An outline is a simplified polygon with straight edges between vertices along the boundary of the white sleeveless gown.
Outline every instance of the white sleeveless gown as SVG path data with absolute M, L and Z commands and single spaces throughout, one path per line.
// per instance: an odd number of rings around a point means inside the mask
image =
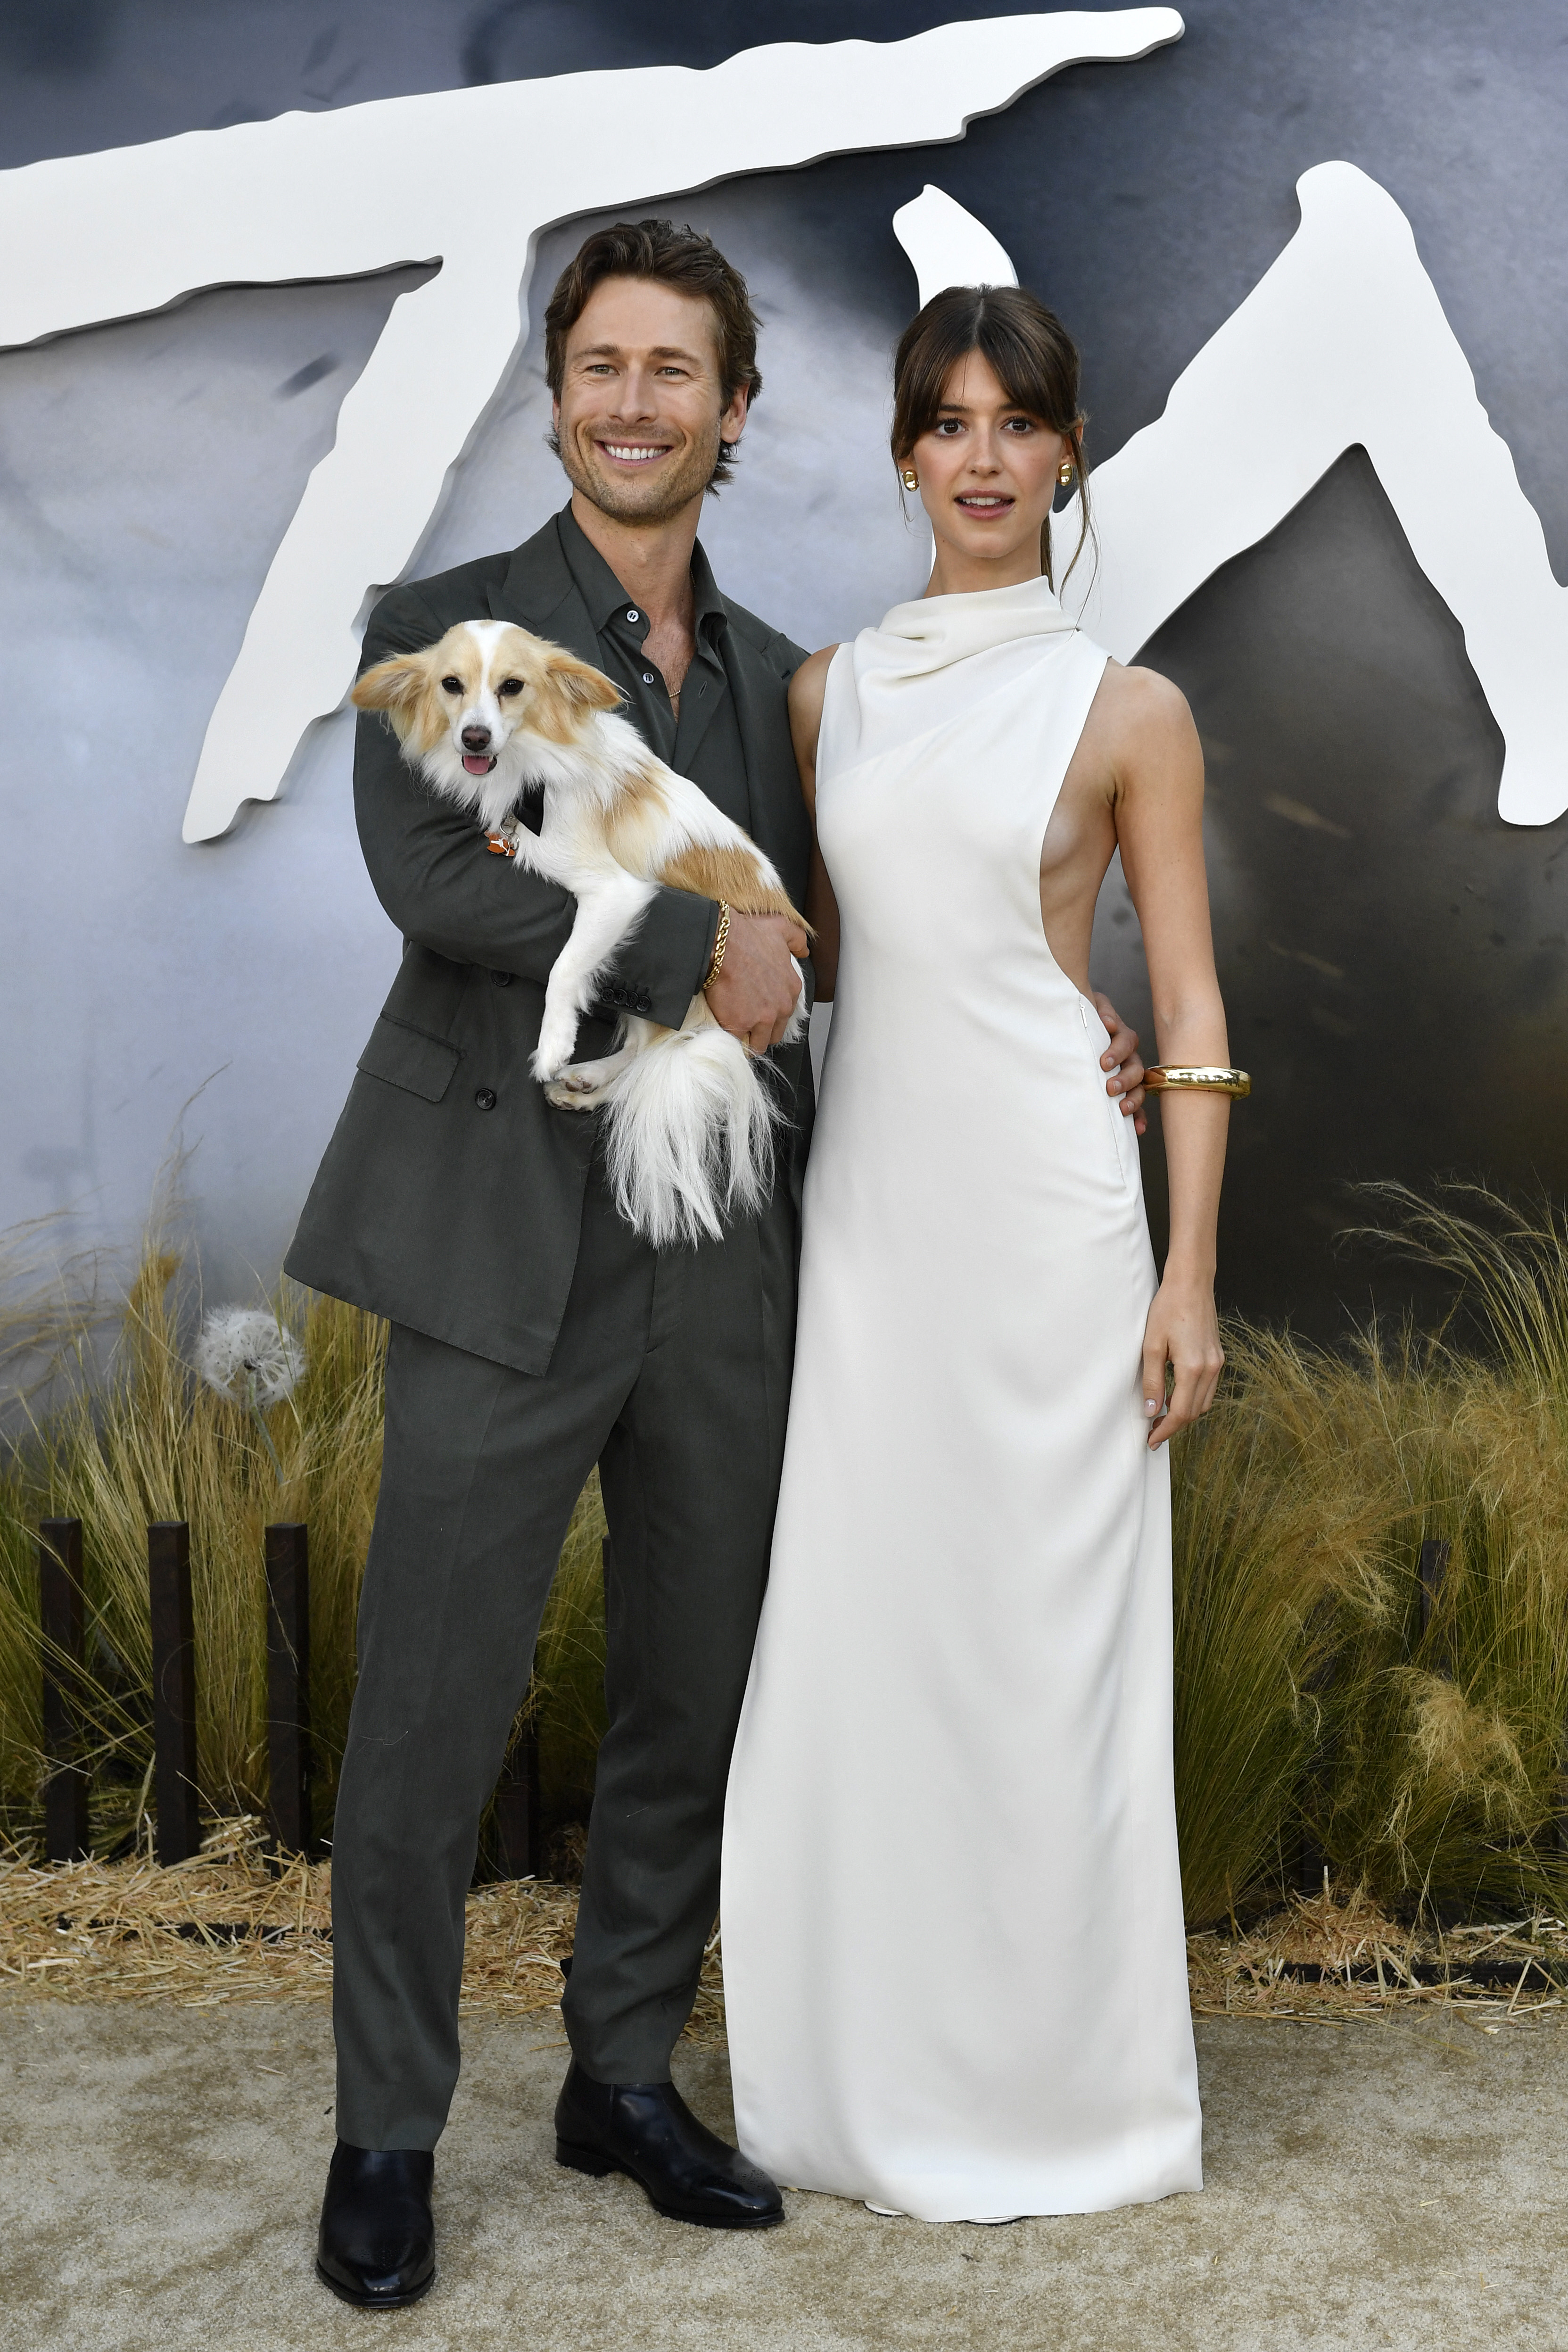
M 1104 1092 L 1104 1027 L 1047 949 L 1038 893 L 1041 838 L 1106 661 L 1040 582 L 901 605 L 833 659 L 817 767 L 820 837 L 842 914 L 842 957 L 806 1193 L 800 1334 L 771 1576 L 729 1784 L 721 1911 L 731 2061 L 740 2146 L 781 2181 L 939 2221 L 1098 2210 L 1201 2187 L 1200 2129 L 1174 1812 L 1168 1468 L 1145 1444 L 1139 1356 L 1155 1278 L 1133 1129 Z

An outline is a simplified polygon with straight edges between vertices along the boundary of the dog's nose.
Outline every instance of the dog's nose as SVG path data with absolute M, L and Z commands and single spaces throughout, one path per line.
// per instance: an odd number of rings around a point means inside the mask
M 491 730 L 484 725 L 470 725 L 462 729 L 461 740 L 465 750 L 476 753 L 484 751 L 488 748 L 491 739 Z

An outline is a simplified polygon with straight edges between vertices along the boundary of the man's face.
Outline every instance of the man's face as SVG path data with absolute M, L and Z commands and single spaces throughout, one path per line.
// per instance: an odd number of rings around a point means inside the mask
M 718 459 L 720 441 L 737 439 L 747 414 L 744 390 L 724 403 L 714 314 L 707 301 L 644 278 L 611 278 L 597 287 L 567 339 L 561 394 L 552 412 L 563 464 L 575 489 L 608 516 L 629 522 L 657 523 L 668 520 L 704 494 Z

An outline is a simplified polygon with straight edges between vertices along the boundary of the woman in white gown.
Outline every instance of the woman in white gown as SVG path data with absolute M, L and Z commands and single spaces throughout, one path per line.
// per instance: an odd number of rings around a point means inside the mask
M 1086 992 L 1093 905 L 1117 847 L 1142 925 L 1164 1062 L 1224 1066 L 1227 1034 L 1212 961 L 1201 838 L 1202 758 L 1186 702 L 1163 678 L 1109 661 L 1059 605 L 1041 564 L 1057 481 L 1083 478 L 1075 352 L 1049 311 L 1018 289 L 948 289 L 905 332 L 896 365 L 894 456 L 933 523 L 936 558 L 927 595 L 801 669 L 791 694 L 798 750 L 819 833 L 818 971 L 836 1003 L 807 1188 L 800 1338 L 771 1578 L 729 1785 L 721 1917 L 736 2110 L 742 2149 L 782 2181 L 936 2221 L 1097 2210 L 1201 2187 L 1200 2135 L 1173 1801 L 1168 1435 L 1208 1408 L 1221 1364 L 1213 1299 L 1215 1229 L 1228 1103 L 1212 1091 L 1164 1097 L 1172 1240 L 1156 1283 L 1133 1133 L 1099 1066 L 1107 1035 Z

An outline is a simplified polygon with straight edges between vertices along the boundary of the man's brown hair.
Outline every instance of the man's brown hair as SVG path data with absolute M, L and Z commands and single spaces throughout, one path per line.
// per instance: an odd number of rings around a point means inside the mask
M 559 278 L 545 313 L 547 381 L 554 399 L 561 398 L 566 341 L 599 284 L 614 277 L 652 279 L 707 301 L 714 317 L 724 406 L 744 387 L 749 404 L 759 395 L 762 381 L 755 358 L 759 322 L 751 306 L 746 281 L 706 236 L 664 218 L 618 223 L 592 233 Z M 733 448 L 722 445 L 711 488 L 731 477 L 734 460 Z

